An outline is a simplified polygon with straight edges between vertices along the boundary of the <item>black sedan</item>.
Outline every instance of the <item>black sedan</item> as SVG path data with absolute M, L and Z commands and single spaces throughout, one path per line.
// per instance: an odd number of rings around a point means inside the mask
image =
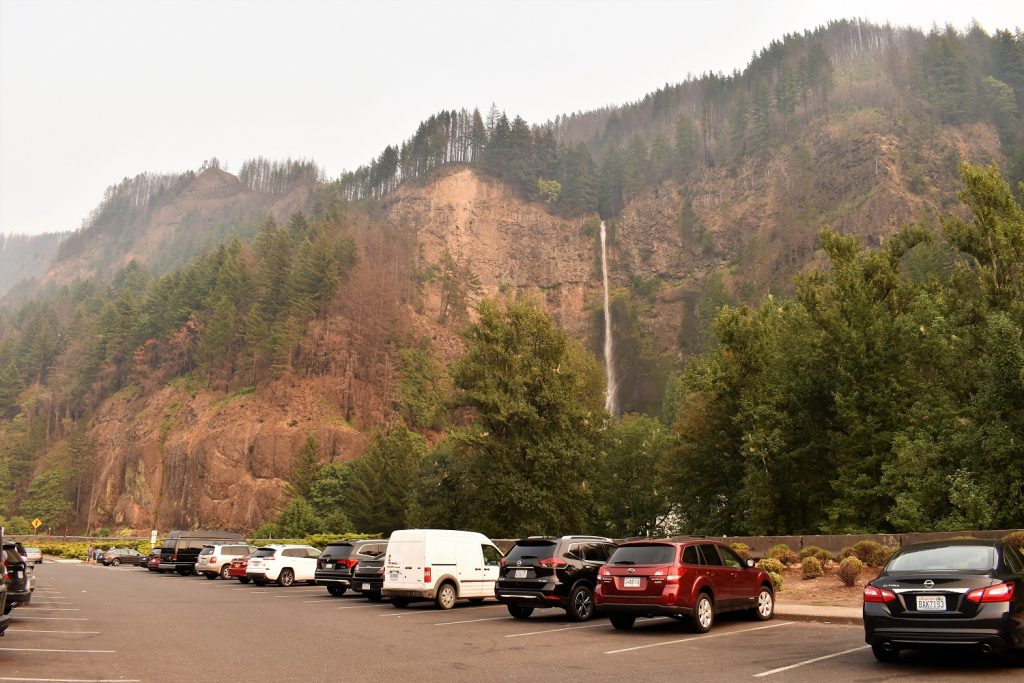
M 111 548 L 103 553 L 100 557 L 101 563 L 105 566 L 115 566 L 124 565 L 137 566 L 145 562 L 147 557 L 141 554 L 137 550 L 130 548 Z
M 1006 542 L 971 539 L 923 543 L 906 546 L 893 557 L 879 576 L 865 586 L 863 611 L 866 640 L 879 662 L 897 661 L 901 649 L 956 646 L 969 646 L 986 653 L 1006 652 L 1024 661 L 1024 557 L 1018 549 Z

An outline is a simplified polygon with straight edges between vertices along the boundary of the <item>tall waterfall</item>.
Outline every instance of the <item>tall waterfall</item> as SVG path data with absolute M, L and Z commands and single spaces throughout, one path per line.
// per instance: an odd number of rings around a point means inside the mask
M 618 408 L 616 394 L 617 384 L 613 361 L 613 348 L 612 325 L 610 310 L 605 221 L 600 224 L 602 274 L 603 282 L 603 294 L 605 331 L 604 340 L 604 353 L 606 376 L 606 394 L 605 409 L 613 416 L 617 414 Z

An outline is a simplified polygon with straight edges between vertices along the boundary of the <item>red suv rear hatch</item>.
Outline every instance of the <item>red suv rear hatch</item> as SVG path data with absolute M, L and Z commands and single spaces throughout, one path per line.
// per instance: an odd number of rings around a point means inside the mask
M 599 570 L 600 592 L 605 599 L 616 602 L 623 602 L 634 598 L 639 604 L 655 601 L 662 596 L 666 585 L 676 585 L 679 581 L 680 568 L 677 562 L 677 547 L 670 543 L 631 543 L 620 546 L 616 549 L 608 563 Z

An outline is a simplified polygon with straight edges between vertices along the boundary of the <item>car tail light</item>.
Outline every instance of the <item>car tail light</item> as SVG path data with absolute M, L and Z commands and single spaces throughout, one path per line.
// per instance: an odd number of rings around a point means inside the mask
M 344 561 L 344 562 L 350 569 L 355 567 L 358 563 L 358 559 L 349 559 Z
M 432 568 L 428 566 L 424 568 L 423 577 L 423 583 L 430 583 L 432 576 Z
M 218 561 L 217 560 L 216 556 L 210 556 L 208 561 L 209 562 L 207 563 L 214 564 Z
M 1014 584 L 1010 583 L 1001 583 L 982 589 L 978 589 L 971 591 L 967 594 L 966 599 L 975 603 L 983 603 L 1006 602 L 1012 600 L 1014 593 Z
M 507 557 L 503 556 L 499 559 L 499 567 L 504 567 L 506 564 L 506 558 Z
M 863 598 L 865 603 L 887 603 L 896 599 L 896 595 L 891 591 L 886 589 L 878 588 L 869 585 L 864 588 Z
M 568 566 L 568 562 L 562 558 L 558 557 L 550 557 L 542 559 L 538 562 L 539 566 L 550 568 L 560 568 Z
M 598 576 L 603 577 L 610 576 L 610 569 L 606 566 L 601 566 L 598 571 Z
M 173 554 L 172 552 L 172 561 L 176 561 L 177 559 L 177 555 L 175 551 Z

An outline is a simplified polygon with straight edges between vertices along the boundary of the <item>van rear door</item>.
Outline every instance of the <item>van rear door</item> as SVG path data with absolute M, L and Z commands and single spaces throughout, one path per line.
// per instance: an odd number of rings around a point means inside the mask
M 424 543 L 422 539 L 410 539 L 408 540 L 393 540 L 388 544 L 385 562 L 385 569 L 383 589 L 414 590 L 420 590 L 424 588 L 423 576 L 424 562 Z

